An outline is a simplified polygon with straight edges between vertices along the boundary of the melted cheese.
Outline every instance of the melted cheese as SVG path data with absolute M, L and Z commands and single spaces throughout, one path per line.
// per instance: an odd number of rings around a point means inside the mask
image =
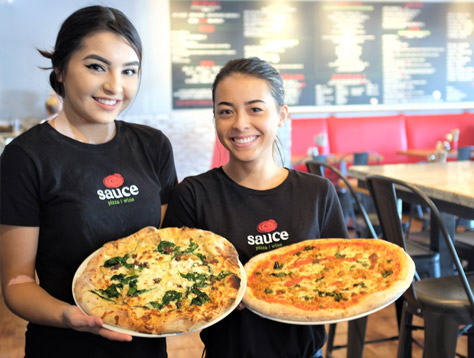
M 172 254 L 163 254 L 156 251 L 140 251 L 147 248 L 139 247 L 131 253 L 129 258 L 126 260 L 127 266 L 134 265 L 130 268 L 125 265 L 117 265 L 108 269 L 103 270 L 106 277 L 107 286 L 119 283 L 119 281 L 110 279 L 115 275 L 123 275 L 127 277 L 136 275 L 136 286 L 138 290 L 144 290 L 146 291 L 134 296 L 127 296 L 129 285 L 125 284 L 121 292 L 121 298 L 116 303 L 125 302 L 130 305 L 143 306 L 151 308 L 150 303 L 163 304 L 163 299 L 168 292 L 172 291 L 180 293 L 182 298 L 179 302 L 190 307 L 192 299 L 197 297 L 196 292 L 190 290 L 197 284 L 199 291 L 210 294 L 213 282 L 216 282 L 216 277 L 219 273 L 212 265 L 203 263 L 198 255 L 204 256 L 206 254 L 197 250 L 192 253 L 187 253 L 179 255 L 179 259 Z M 189 275 L 197 279 L 189 279 L 183 276 Z M 177 301 L 174 300 L 168 303 L 176 305 Z M 112 257 L 105 257 L 104 262 Z M 215 277 L 211 281 L 211 276 Z
M 272 256 L 269 260 L 262 263 L 256 268 L 249 279 L 249 284 L 252 288 L 254 295 L 260 299 L 270 302 L 292 303 L 298 306 L 307 306 L 310 310 L 325 305 L 337 304 L 343 306 L 350 301 L 356 301 L 369 292 L 387 288 L 396 277 L 399 267 L 396 257 L 386 257 L 383 252 L 379 253 L 363 245 L 346 247 L 341 245 L 321 249 L 316 247 L 302 247 L 286 254 Z

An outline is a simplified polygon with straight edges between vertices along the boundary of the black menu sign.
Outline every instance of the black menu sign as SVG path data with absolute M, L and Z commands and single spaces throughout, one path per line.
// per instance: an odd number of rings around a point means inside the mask
M 293 106 L 395 105 L 469 102 L 474 101 L 474 3 L 409 2 L 303 1 L 170 1 L 173 109 L 212 107 L 212 82 L 219 69 L 230 59 L 256 56 L 266 60 L 279 70 L 284 80 L 287 104 Z

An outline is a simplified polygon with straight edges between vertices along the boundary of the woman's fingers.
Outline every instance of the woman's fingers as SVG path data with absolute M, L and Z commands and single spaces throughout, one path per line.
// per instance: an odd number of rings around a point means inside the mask
M 64 314 L 65 318 L 71 328 L 83 332 L 87 332 L 95 334 L 100 335 L 105 338 L 112 340 L 123 341 L 131 341 L 132 337 L 131 335 L 119 332 L 112 331 L 103 327 L 103 321 L 99 317 L 86 315 L 76 306 L 70 306 L 66 308 Z

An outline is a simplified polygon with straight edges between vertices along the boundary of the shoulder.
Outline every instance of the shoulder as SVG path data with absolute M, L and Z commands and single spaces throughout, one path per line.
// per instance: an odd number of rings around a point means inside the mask
M 208 171 L 198 175 L 190 176 L 185 178 L 178 184 L 177 189 L 184 188 L 196 190 L 205 190 L 206 188 L 209 190 L 215 188 L 216 184 L 220 182 L 225 178 L 220 174 L 221 168 L 213 168 Z
M 208 197 L 216 195 L 216 191 L 221 185 L 219 184 L 223 179 L 219 172 L 220 170 L 219 168 L 215 168 L 203 173 L 198 175 L 185 177 L 173 190 L 172 195 L 173 198 L 182 197 L 186 197 L 194 200 L 198 198 Z
M 149 141 L 155 143 L 163 143 L 168 144 L 169 140 L 167 136 L 160 130 L 146 125 L 136 123 L 132 123 L 120 120 L 117 120 L 117 127 L 120 132 L 124 135 L 128 137 L 134 137 L 140 140 Z
M 34 154 L 38 154 L 38 149 L 43 147 L 49 140 L 50 142 L 50 137 L 48 133 L 49 127 L 46 123 L 42 124 L 38 124 L 29 129 L 21 134 L 15 138 L 7 145 L 5 147 L 2 154 L 2 157 L 10 155 L 16 155 L 25 154 L 29 156 L 37 156 Z
M 43 124 L 38 124 L 34 126 L 22 133 L 12 140 L 8 146 L 21 146 L 38 143 L 41 143 L 48 134 L 50 127 L 47 123 L 41 123 Z
M 315 174 L 305 172 L 297 171 L 299 170 L 290 169 L 289 177 L 288 179 L 293 183 L 297 185 L 311 186 L 315 186 L 314 190 L 315 189 L 319 188 L 328 190 L 327 189 L 334 186 L 329 179 L 321 177 Z

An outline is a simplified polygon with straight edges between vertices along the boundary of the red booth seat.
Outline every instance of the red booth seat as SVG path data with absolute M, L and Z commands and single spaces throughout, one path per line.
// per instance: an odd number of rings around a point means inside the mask
M 407 150 L 407 145 L 405 123 L 402 115 L 393 116 L 355 117 L 346 117 L 342 118 L 332 117 L 328 118 L 328 139 L 332 153 L 341 154 L 368 151 L 375 151 L 383 157 L 382 163 L 396 163 L 403 159 L 400 155 L 396 154 L 396 150 Z
M 224 165 L 228 162 L 229 158 L 229 153 L 220 142 L 218 138 L 217 137 L 215 138 L 214 149 L 212 159 L 211 168 L 214 168 L 219 167 Z
M 451 132 L 455 128 L 464 129 L 463 126 L 464 114 L 451 114 L 447 115 L 415 115 L 405 116 L 407 142 L 410 149 L 418 149 L 435 148 L 437 141 L 442 141 L 446 140 L 446 134 Z
M 315 146 L 315 136 L 320 133 L 324 133 L 326 136 L 326 141 L 321 154 L 327 154 L 331 152 L 331 149 L 327 140 L 328 131 L 327 118 L 321 118 L 296 119 L 291 121 L 291 152 L 292 156 L 306 156 L 309 148 Z

